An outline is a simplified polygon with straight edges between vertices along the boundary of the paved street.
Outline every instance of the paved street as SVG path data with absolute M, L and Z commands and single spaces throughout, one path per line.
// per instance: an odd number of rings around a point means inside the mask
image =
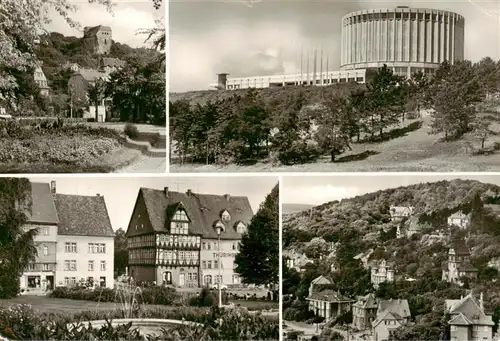
M 166 158 L 155 158 L 149 157 L 145 155 L 141 155 L 136 159 L 129 165 L 123 168 L 117 170 L 116 173 L 166 173 Z

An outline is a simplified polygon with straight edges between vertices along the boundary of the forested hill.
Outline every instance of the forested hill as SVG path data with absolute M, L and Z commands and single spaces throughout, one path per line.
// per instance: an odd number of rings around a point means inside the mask
M 314 206 L 312 205 L 307 204 L 287 203 L 283 203 L 282 206 L 282 210 L 283 214 L 292 214 L 308 210 Z
M 320 236 L 329 239 L 335 239 L 335 234 L 342 229 L 351 229 L 364 234 L 377 231 L 390 221 L 389 206 L 415 206 L 415 214 L 431 217 L 436 217 L 455 212 L 461 209 L 470 212 L 470 204 L 477 192 L 483 200 L 489 202 L 500 193 L 500 187 L 492 184 L 487 184 L 472 180 L 455 179 L 451 181 L 443 181 L 417 184 L 404 187 L 382 190 L 347 199 L 325 203 L 312 209 L 312 213 L 308 211 L 290 215 L 283 225 L 286 230 L 302 230 L 313 236 Z

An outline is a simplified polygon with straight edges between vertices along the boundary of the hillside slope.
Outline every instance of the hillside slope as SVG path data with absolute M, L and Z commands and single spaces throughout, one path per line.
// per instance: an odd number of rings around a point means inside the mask
M 404 328 L 399 335 L 401 340 L 434 340 L 443 330 L 443 309 L 444 299 L 457 299 L 466 294 L 468 289 L 473 289 L 475 294 L 484 293 L 486 310 L 494 313 L 493 319 L 497 329 L 500 318 L 500 247 L 500 217 L 498 213 L 500 198 L 500 186 L 469 180 L 455 180 L 424 183 L 384 190 L 324 204 L 314 207 L 311 212 L 302 212 L 285 217 L 283 223 L 283 239 L 284 255 L 296 254 L 313 262 L 310 266 L 303 266 L 304 272 L 299 274 L 289 269 L 284 270 L 284 292 L 295 294 L 303 303 L 288 304 L 284 314 L 286 319 L 308 319 L 306 298 L 310 282 L 320 274 L 332 278 L 332 288 L 351 298 L 374 291 L 379 298 L 408 299 L 415 325 Z M 471 263 L 478 271 L 477 278 L 469 280 L 464 287 L 442 281 L 442 270 L 447 261 L 449 247 L 464 240 L 471 253 Z M 384 259 L 394 266 L 395 274 L 398 278 L 414 278 L 413 282 L 384 283 L 376 290 L 371 283 L 369 270 L 354 256 L 371 252 L 366 262 Z M 414 207 L 414 213 L 411 219 L 391 222 L 390 205 Z M 453 213 L 460 211 L 471 214 L 471 224 L 466 228 L 448 226 L 447 218 Z M 414 235 L 397 234 L 397 230 L 404 231 L 411 220 L 421 228 Z

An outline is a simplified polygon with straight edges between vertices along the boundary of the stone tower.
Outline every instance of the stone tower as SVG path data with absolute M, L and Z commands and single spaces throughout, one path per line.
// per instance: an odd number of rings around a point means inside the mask
M 88 45 L 93 49 L 93 53 L 101 55 L 109 54 L 112 44 L 112 31 L 110 27 L 106 26 L 99 25 L 94 27 L 84 27 L 84 36 L 83 38 Z

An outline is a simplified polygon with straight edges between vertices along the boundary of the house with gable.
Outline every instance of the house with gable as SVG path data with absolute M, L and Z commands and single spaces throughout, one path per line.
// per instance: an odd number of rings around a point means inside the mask
M 447 263 L 443 264 L 442 275 L 442 280 L 445 281 L 455 283 L 462 285 L 460 278 L 465 277 L 471 278 L 476 278 L 478 271 L 470 262 L 470 258 L 471 254 L 464 240 L 460 240 L 453 245 L 449 250 L 448 255 L 448 259 Z
M 27 217 L 27 222 L 23 227 L 25 231 L 37 229 L 38 233 L 34 238 L 34 243 L 37 250 L 37 254 L 34 262 L 29 264 L 21 276 L 20 281 L 20 289 L 24 292 L 31 294 L 40 294 L 48 290 L 52 290 L 55 286 L 57 258 L 56 256 L 57 234 L 57 227 L 59 220 L 51 193 L 51 187 L 46 183 L 37 183 L 31 182 L 31 209 L 24 210 Z
M 394 269 L 393 264 L 388 262 L 384 259 L 378 261 L 373 261 L 370 263 L 371 273 L 371 282 L 376 290 L 380 283 L 387 282 L 394 282 L 394 273 L 395 273 Z
M 493 331 L 494 323 L 492 319 L 492 314 L 486 313 L 484 308 L 483 295 L 481 292 L 479 302 L 470 292 L 466 297 L 463 297 L 459 300 L 446 300 L 445 308 L 450 317 L 448 323 L 450 327 L 450 341 L 471 340 L 476 340 L 493 341 Z
M 211 195 L 195 193 L 189 190 L 185 193 L 171 191 L 166 186 L 163 190 L 140 188 L 126 234 L 129 254 L 129 273 L 135 280 L 153 282 L 162 285 L 171 285 L 179 287 L 200 287 L 204 285 L 210 286 L 218 282 L 229 285 L 233 284 L 237 285 L 241 282 L 234 270 L 234 260 L 239 250 L 239 243 L 253 215 L 251 207 L 247 197 L 232 197 L 228 195 Z M 220 245 L 217 231 L 221 231 L 220 236 Z M 221 274 L 219 278 L 219 264 Z
M 370 293 L 365 296 L 358 297 L 358 299 L 352 308 L 352 312 L 353 318 L 352 326 L 354 329 L 362 331 L 363 330 L 371 329 L 372 323 L 376 318 L 377 314 L 378 304 L 378 300 L 374 294 Z
M 312 281 L 309 287 L 309 296 L 311 296 L 313 292 L 318 291 L 320 290 L 320 286 L 323 285 L 328 285 L 332 284 L 332 281 L 328 278 L 322 275 L 320 276 L 319 276 Z
M 323 317 L 327 321 L 338 317 L 351 310 L 352 305 L 355 301 L 349 298 L 342 295 L 338 292 L 330 289 L 325 290 L 317 291 L 312 292 L 306 299 L 309 303 L 309 310 L 315 313 L 316 316 Z
M 43 96 L 48 96 L 49 94 L 50 87 L 48 85 L 48 81 L 45 74 L 40 65 L 37 65 L 34 71 L 34 80 L 35 82 L 38 86 L 40 90 L 40 94 Z
M 109 76 L 105 73 L 92 69 L 86 69 L 82 68 L 69 77 L 68 83 L 71 100 L 71 105 L 75 107 L 86 108 L 87 110 L 83 118 L 93 118 L 98 122 L 105 122 L 107 117 L 107 111 L 106 107 L 109 106 L 109 100 L 105 98 L 101 98 L 97 107 L 98 112 L 96 118 L 96 106 L 89 97 L 89 90 L 91 86 L 95 86 L 96 82 L 100 81 L 105 82 L 109 79 Z
M 376 316 L 376 318 L 372 323 L 372 329 L 373 341 L 379 341 L 388 340 L 393 333 L 399 328 L 407 324 L 411 317 L 408 301 L 399 299 L 395 300 L 391 299 L 392 300 L 381 300 L 378 305 Z
M 391 216 L 391 220 L 394 221 L 402 220 L 402 219 L 410 217 L 414 212 L 414 207 L 410 206 L 390 206 L 389 211 L 389 212 Z
M 114 232 L 112 228 L 104 197 L 99 194 L 91 196 L 60 194 L 56 193 L 56 184 L 54 180 L 51 184 L 51 190 L 54 201 L 59 222 L 57 232 L 57 253 L 56 286 L 70 286 L 83 282 L 92 284 L 96 286 L 110 288 L 114 288 Z
M 463 213 L 462 211 L 458 211 L 449 216 L 447 220 L 449 226 L 457 226 L 462 229 L 464 229 L 469 227 L 471 222 L 471 213 L 467 214 Z
M 119 59 L 118 58 L 102 57 L 99 61 L 99 71 L 104 73 L 108 75 L 124 67 L 126 63 L 126 62 Z

